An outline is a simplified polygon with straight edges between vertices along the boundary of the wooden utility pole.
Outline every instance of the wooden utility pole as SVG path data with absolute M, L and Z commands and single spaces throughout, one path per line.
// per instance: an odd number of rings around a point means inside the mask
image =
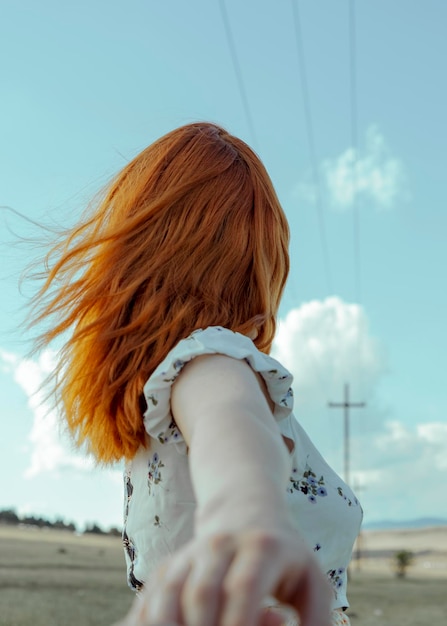
M 350 485 L 350 441 L 349 418 L 349 408 L 362 408 L 366 406 L 365 402 L 357 403 L 350 402 L 349 397 L 349 384 L 344 384 L 344 402 L 338 403 L 329 402 L 328 405 L 331 408 L 344 408 L 344 479 L 346 484 Z

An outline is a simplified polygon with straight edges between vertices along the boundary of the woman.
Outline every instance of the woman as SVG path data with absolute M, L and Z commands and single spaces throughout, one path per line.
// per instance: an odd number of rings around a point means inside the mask
M 35 322 L 55 317 L 50 329 L 40 337 L 40 348 L 70 329 L 55 376 L 55 388 L 69 428 L 79 444 L 85 444 L 102 464 L 126 459 L 124 540 L 129 585 L 140 592 L 124 625 L 173 623 L 197 626 L 271 625 L 284 623 L 288 615 L 281 609 L 271 609 L 280 602 L 294 608 L 302 626 L 325 626 L 349 623 L 343 612 L 346 607 L 346 569 L 361 519 L 361 508 L 346 484 L 329 468 L 292 415 L 291 374 L 268 355 L 274 336 L 276 315 L 288 272 L 288 224 L 263 164 L 246 144 L 212 123 L 194 123 L 175 130 L 145 149 L 117 175 L 96 207 L 49 252 L 47 280 L 37 296 Z

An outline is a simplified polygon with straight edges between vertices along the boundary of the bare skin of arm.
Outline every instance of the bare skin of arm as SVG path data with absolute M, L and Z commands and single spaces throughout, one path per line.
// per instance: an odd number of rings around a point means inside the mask
M 193 540 L 166 561 L 149 581 L 122 626 L 177 624 L 192 626 L 278 626 L 282 621 L 276 614 L 260 611 L 261 601 L 268 595 L 274 595 L 278 600 L 294 607 L 299 614 L 301 626 L 330 626 L 329 595 L 328 586 L 312 554 L 291 524 L 287 507 L 285 486 L 289 467 L 287 448 L 274 419 L 263 382 L 245 362 L 221 355 L 208 355 L 195 359 L 185 367 L 172 389 L 171 408 L 177 424 L 188 444 L 191 476 L 197 499 L 195 535 Z

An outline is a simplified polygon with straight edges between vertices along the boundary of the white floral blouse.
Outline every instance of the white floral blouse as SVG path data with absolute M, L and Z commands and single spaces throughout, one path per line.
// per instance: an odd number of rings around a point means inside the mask
M 124 528 L 123 533 L 129 585 L 137 591 L 160 561 L 191 539 L 196 503 L 190 478 L 186 444 L 172 417 L 170 410 L 171 386 L 187 362 L 202 354 L 222 354 L 245 361 L 264 378 L 269 393 L 274 403 L 274 416 L 278 422 L 281 433 L 295 442 L 294 450 L 290 453 L 291 465 L 290 477 L 284 488 L 287 492 L 291 515 L 298 530 L 314 551 L 333 588 L 333 609 L 349 606 L 346 596 L 347 568 L 362 519 L 362 509 L 353 492 L 330 467 L 315 447 L 292 413 L 293 404 L 292 375 L 274 359 L 260 352 L 248 337 L 221 327 L 211 327 L 195 331 L 189 337 L 179 342 L 146 382 L 144 392 L 147 404 L 144 420 L 146 432 L 151 439 L 149 449 L 141 448 L 125 470 Z

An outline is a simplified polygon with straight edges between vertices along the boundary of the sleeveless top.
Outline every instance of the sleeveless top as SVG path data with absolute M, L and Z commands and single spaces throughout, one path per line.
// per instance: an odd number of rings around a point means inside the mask
M 144 387 L 147 409 L 144 415 L 144 425 L 150 445 L 148 449 L 141 447 L 134 458 L 126 466 L 124 476 L 125 491 L 123 540 L 127 567 L 129 587 L 139 590 L 148 576 L 161 560 L 181 547 L 193 537 L 194 518 L 196 503 L 190 476 L 186 442 L 177 427 L 170 410 L 171 386 L 187 362 L 200 355 L 220 354 L 245 361 L 263 377 L 274 406 L 273 414 L 283 435 L 293 440 L 295 445 L 290 455 L 290 476 L 284 488 L 287 492 L 288 504 L 293 522 L 303 538 L 313 550 L 333 589 L 333 609 L 349 606 L 346 596 L 347 570 L 354 542 L 359 532 L 363 513 L 359 502 L 351 490 L 325 461 L 292 413 L 293 404 L 292 375 L 276 360 L 258 350 L 250 338 L 222 327 L 209 327 L 203 330 L 197 330 L 176 345 L 149 378 Z

